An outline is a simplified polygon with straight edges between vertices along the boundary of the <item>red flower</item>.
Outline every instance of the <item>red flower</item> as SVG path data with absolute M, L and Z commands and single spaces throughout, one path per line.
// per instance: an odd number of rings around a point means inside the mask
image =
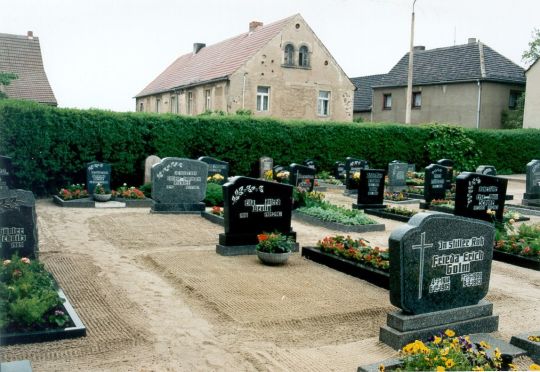
M 257 237 L 259 242 L 262 242 L 268 239 L 268 235 L 266 234 L 258 234 Z

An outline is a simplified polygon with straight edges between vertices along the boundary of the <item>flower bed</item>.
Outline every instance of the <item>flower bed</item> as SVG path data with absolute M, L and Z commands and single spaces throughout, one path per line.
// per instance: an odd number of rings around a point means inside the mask
M 502 226 L 498 225 L 496 236 L 496 241 L 494 249 L 494 258 L 499 260 L 535 270 L 540 270 L 540 224 L 529 225 L 523 224 L 516 229 L 513 225 L 513 221 L 511 220 Z
M 213 206 L 210 211 L 210 212 L 205 211 L 201 213 L 201 216 L 206 219 L 221 226 L 224 226 L 224 212 L 223 207 L 217 206 Z
M 367 214 L 374 215 L 379 217 L 384 218 L 395 220 L 402 222 L 408 222 L 409 219 L 418 212 L 416 211 L 401 207 L 391 207 L 387 206 L 386 208 L 382 209 L 366 209 L 363 211 Z

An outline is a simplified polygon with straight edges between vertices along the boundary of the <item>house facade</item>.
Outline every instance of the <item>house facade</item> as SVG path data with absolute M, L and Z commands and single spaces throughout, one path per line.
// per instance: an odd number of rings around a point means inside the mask
M 526 72 L 527 80 L 526 89 L 525 104 L 523 122 L 523 128 L 535 128 L 540 129 L 540 57 L 532 64 Z
M 424 123 L 435 122 L 460 125 L 469 128 L 501 128 L 501 117 L 502 111 L 516 108 L 516 100 L 525 88 L 525 79 L 524 70 L 486 45 L 471 38 L 468 44 L 429 50 L 417 46 L 414 51 L 411 123 Z M 370 119 L 375 122 L 405 122 L 407 78 L 409 56 L 408 52 L 393 68 L 376 83 L 372 85 L 371 108 Z M 355 112 L 355 117 L 362 114 Z
M 28 31 L 27 35 L 17 35 L 0 33 L 0 72 L 16 74 L 17 78 L 11 81 L 9 85 L 0 87 L 7 97 L 13 99 L 20 99 L 33 101 L 53 106 L 57 106 L 57 101 L 50 85 L 46 74 L 44 68 L 39 38 L 34 36 L 32 31 Z
M 180 57 L 135 97 L 137 111 L 196 115 L 209 111 L 221 111 L 232 114 L 240 110 L 249 110 L 256 116 L 286 119 L 299 119 L 352 121 L 354 86 L 333 57 L 299 14 L 265 26 L 259 22 L 251 22 L 248 32 L 210 46 L 195 43 L 193 52 Z

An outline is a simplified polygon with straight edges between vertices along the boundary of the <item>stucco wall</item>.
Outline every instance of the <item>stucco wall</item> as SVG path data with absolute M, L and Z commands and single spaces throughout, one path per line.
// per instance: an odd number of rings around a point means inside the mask
M 532 65 L 526 73 L 527 80 L 525 101 L 525 105 L 523 127 L 526 128 L 535 128 L 540 129 L 540 62 L 537 60 L 535 64 Z

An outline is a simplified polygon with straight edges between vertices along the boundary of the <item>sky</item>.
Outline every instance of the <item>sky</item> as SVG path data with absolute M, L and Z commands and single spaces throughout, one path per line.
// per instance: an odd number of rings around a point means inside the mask
M 408 50 L 410 41 L 410 27 L 413 0 L 118 0 L 0 0 L 0 33 L 24 35 L 30 30 L 39 38 L 46 72 L 60 107 L 95 108 L 117 111 L 134 111 L 136 95 L 179 56 L 191 52 L 195 41 L 210 45 L 248 31 L 248 22 L 256 20 L 266 24 L 300 13 L 350 78 L 388 72 Z M 475 37 L 519 65 L 524 66 L 521 57 L 532 38 L 533 28 L 540 28 L 540 0 L 415 0 L 415 45 L 422 45 L 429 49 L 467 43 L 468 38 Z

